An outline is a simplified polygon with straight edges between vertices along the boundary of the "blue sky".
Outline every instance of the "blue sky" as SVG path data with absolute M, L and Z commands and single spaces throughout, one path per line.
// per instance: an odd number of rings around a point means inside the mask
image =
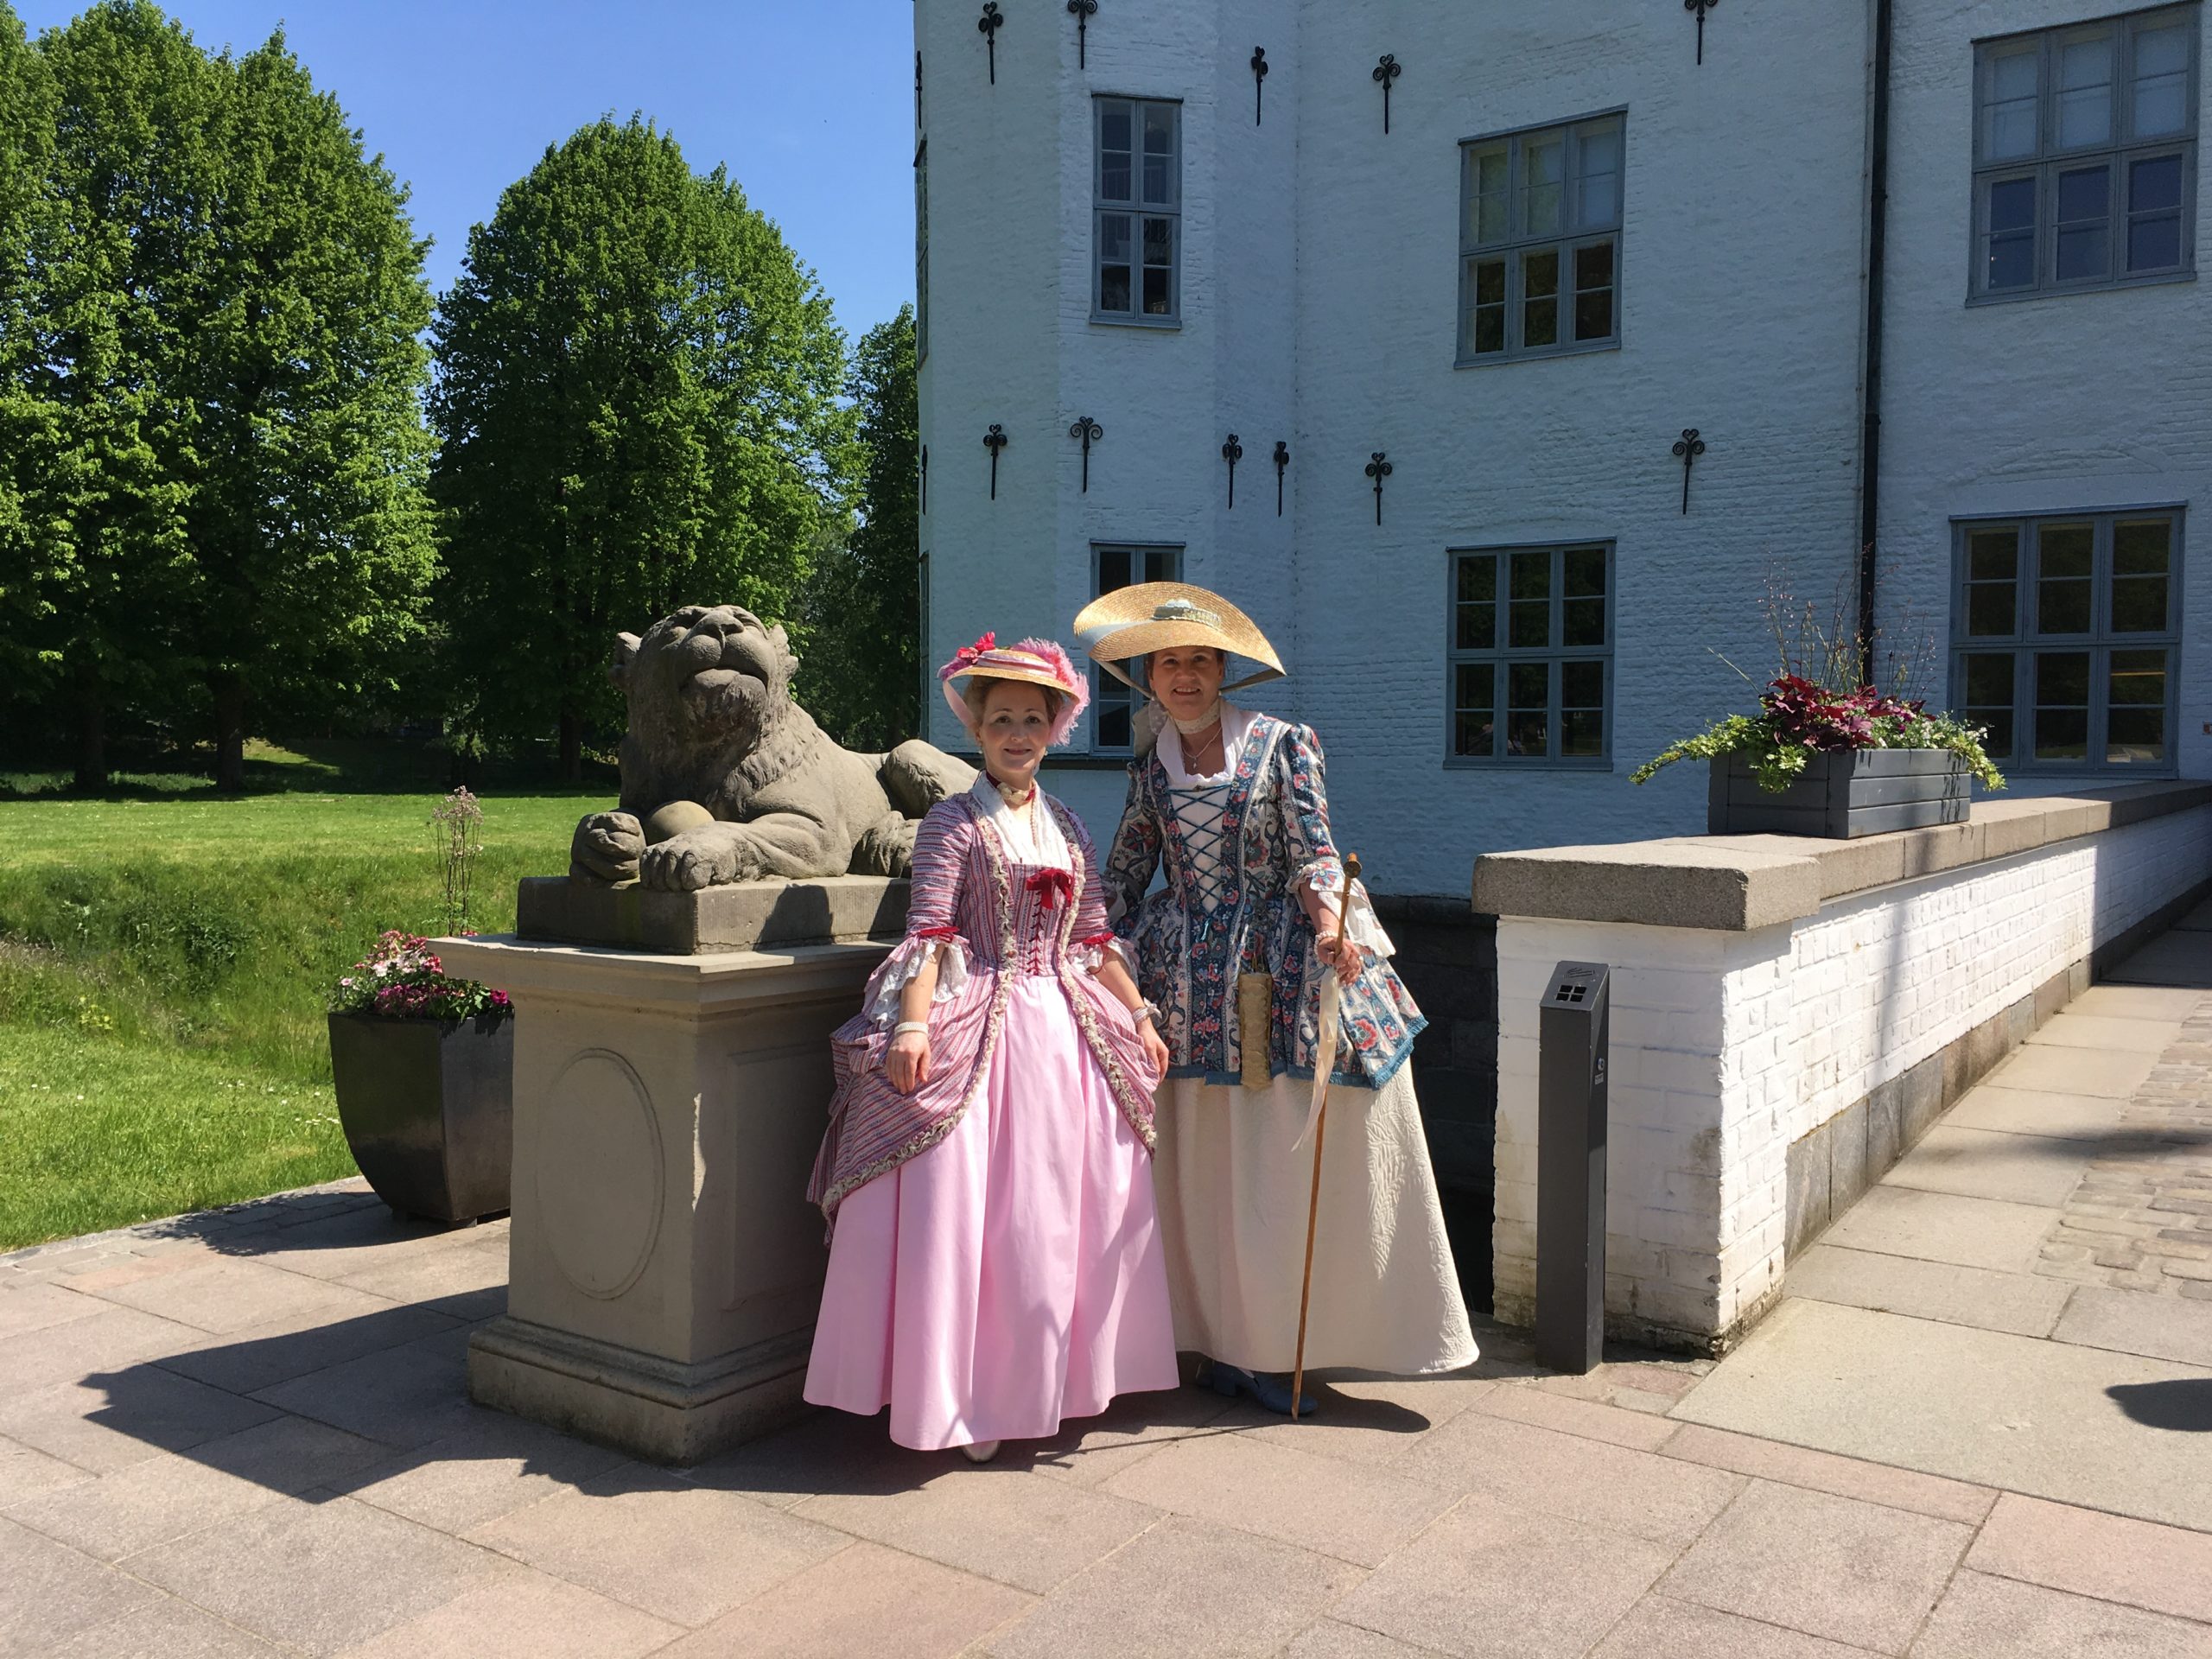
M 907 0 L 167 0 L 167 7 L 208 50 L 258 46 L 281 22 L 291 48 L 411 191 L 416 232 L 434 238 L 427 270 L 441 292 L 456 276 L 470 226 L 490 217 L 502 189 L 530 170 L 547 146 L 603 113 L 644 113 L 675 136 L 697 172 L 721 162 L 820 279 L 854 338 L 912 298 L 912 8 Z M 32 33 L 67 22 L 84 4 L 11 0 Z

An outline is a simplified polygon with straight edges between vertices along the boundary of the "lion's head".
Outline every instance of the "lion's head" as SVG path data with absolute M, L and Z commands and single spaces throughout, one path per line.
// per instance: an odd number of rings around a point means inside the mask
M 797 712 L 788 690 L 798 664 L 782 627 L 770 627 L 741 607 L 686 607 L 658 622 L 641 637 L 620 634 L 613 673 L 625 689 L 628 707 L 627 734 L 622 746 L 623 801 L 630 810 L 673 799 L 692 799 L 714 807 L 734 770 L 756 753 Z

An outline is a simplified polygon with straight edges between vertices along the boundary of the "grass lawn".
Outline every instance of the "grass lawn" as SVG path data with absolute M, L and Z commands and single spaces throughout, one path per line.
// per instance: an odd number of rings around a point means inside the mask
M 353 1168 L 334 1116 L 323 1008 L 326 988 L 387 927 L 441 932 L 442 883 L 426 821 L 440 791 L 350 793 L 310 788 L 230 799 L 146 791 L 122 798 L 0 800 L 0 1250 L 341 1176 Z M 576 791 L 487 795 L 470 922 L 483 932 L 512 928 L 518 878 L 563 871 L 575 817 L 614 793 L 605 785 Z

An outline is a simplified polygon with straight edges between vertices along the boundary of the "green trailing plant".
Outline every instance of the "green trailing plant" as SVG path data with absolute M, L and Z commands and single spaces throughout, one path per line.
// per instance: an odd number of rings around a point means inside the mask
M 1732 715 L 1668 747 L 1630 774 L 1639 785 L 1675 761 L 1745 755 L 1760 788 L 1770 792 L 1785 791 L 1816 753 L 1885 748 L 1943 750 L 1958 755 L 1974 778 L 1987 789 L 2003 788 L 2005 781 L 1982 747 L 1986 732 L 1949 713 L 1929 713 L 1924 702 L 1902 694 L 1924 671 L 1929 652 L 1924 643 L 1907 655 L 1888 654 L 1891 688 L 1887 693 L 1864 680 L 1856 633 L 1847 625 L 1841 606 L 1825 622 L 1809 602 L 1800 607 L 1778 582 L 1770 581 L 1763 607 L 1777 650 L 1779 672 L 1762 690 L 1758 715 Z

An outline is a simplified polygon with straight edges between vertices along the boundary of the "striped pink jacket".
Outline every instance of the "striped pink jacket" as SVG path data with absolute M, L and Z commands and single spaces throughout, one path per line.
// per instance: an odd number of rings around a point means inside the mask
M 1158 1084 L 1128 1012 L 1091 976 L 1096 951 L 1111 944 L 1094 844 L 1080 822 L 1058 802 L 1041 794 L 1069 846 L 1072 872 L 1011 861 L 973 798 L 964 794 L 940 803 L 924 818 L 917 835 L 906 937 L 869 980 L 862 1011 L 832 1035 L 832 1057 L 836 1084 L 808 1195 L 834 1224 L 836 1207 L 849 1193 L 933 1147 L 957 1126 L 982 1085 L 1000 1036 L 1013 976 L 1048 976 L 1059 981 L 1089 1055 L 1102 1069 L 1123 1115 L 1148 1148 L 1154 1141 L 1152 1092 Z M 968 969 L 965 985 L 930 1008 L 931 1076 L 912 1095 L 897 1091 L 883 1070 L 890 1023 L 876 1014 L 880 993 L 911 978 L 930 950 L 946 940 L 957 941 Z

